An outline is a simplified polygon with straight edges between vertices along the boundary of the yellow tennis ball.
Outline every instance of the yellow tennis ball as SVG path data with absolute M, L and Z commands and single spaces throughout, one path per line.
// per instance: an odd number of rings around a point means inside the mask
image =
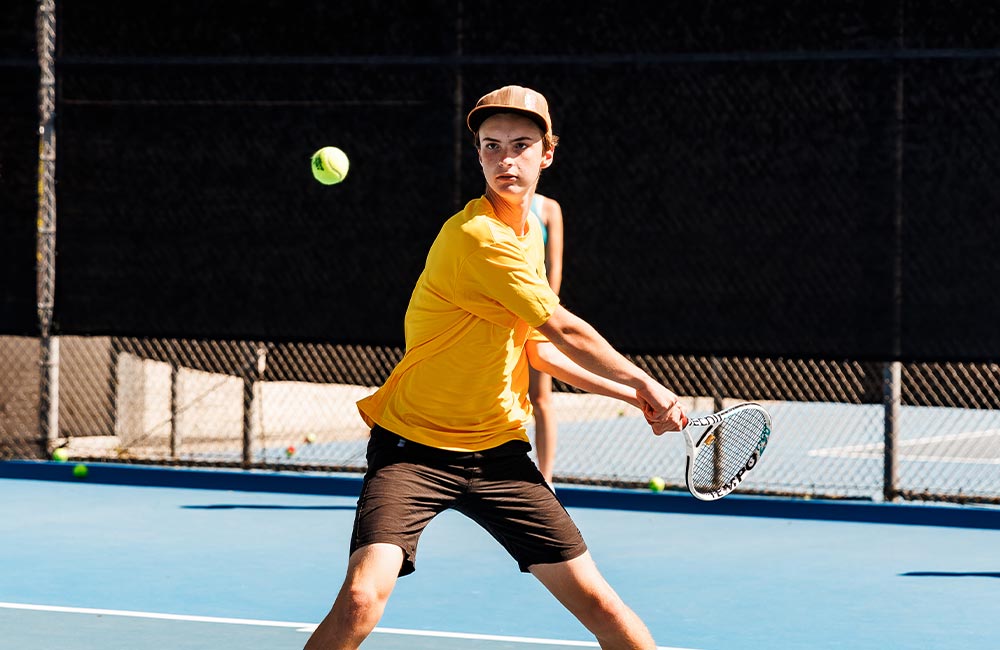
M 73 470 L 73 477 L 80 479 L 87 478 L 89 472 L 88 467 L 84 464 L 76 464 Z
M 58 462 L 64 462 L 68 460 L 70 456 L 69 451 L 65 448 L 59 447 L 54 449 L 51 455 L 52 459 Z
M 653 476 L 650 480 L 648 484 L 649 489 L 655 492 L 661 492 L 665 487 L 665 483 L 664 479 L 658 476 Z
M 318 181 L 326 185 L 333 185 L 343 181 L 349 171 L 349 160 L 347 156 L 340 148 L 328 146 L 320 149 L 314 153 L 311 159 L 311 167 L 313 175 Z

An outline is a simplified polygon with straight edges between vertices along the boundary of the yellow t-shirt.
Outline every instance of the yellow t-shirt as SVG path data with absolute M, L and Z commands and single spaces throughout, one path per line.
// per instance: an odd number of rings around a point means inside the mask
M 521 237 L 495 216 L 490 202 L 483 197 L 472 201 L 445 223 L 428 252 L 426 265 L 413 291 L 405 317 L 406 352 L 381 389 L 357 404 L 367 425 L 377 424 L 409 440 L 438 448 L 459 451 L 481 451 L 514 440 L 528 440 L 526 429 L 532 411 L 528 396 L 528 362 L 523 348 L 529 337 L 541 337 L 533 328 L 547 321 L 560 302 L 547 283 L 544 266 L 544 246 L 540 230 L 531 219 L 527 235 Z

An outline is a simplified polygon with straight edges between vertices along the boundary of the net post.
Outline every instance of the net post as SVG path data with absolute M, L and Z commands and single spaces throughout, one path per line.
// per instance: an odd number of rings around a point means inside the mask
M 895 361 L 885 364 L 883 374 L 884 439 L 883 464 L 884 468 L 883 483 L 883 497 L 885 501 L 892 501 L 899 495 L 898 486 L 898 465 L 897 446 L 900 416 L 901 396 L 901 362 Z

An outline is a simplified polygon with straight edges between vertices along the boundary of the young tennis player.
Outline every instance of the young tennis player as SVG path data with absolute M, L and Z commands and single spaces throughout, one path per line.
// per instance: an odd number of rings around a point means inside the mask
M 531 416 L 528 388 L 528 364 L 583 390 L 617 398 L 642 409 L 655 434 L 680 430 L 684 415 L 676 395 L 618 353 L 594 328 L 562 307 L 545 277 L 542 235 L 529 219 L 529 207 L 541 171 L 552 164 L 556 144 L 546 99 L 534 90 L 510 85 L 483 96 L 467 116 L 486 183 L 486 192 L 445 223 L 429 251 L 425 268 L 416 283 L 405 318 L 406 352 L 383 386 L 358 404 L 363 420 L 373 428 L 367 452 L 368 467 L 357 508 L 346 577 L 332 608 L 306 644 L 307 650 L 356 649 L 375 627 L 398 578 L 414 571 L 418 538 L 433 516 L 452 508 L 476 521 L 503 545 L 523 572 L 530 572 L 596 637 L 602 648 L 651 650 L 656 646 L 646 626 L 605 581 L 588 552 L 580 532 L 530 458 L 526 425 Z

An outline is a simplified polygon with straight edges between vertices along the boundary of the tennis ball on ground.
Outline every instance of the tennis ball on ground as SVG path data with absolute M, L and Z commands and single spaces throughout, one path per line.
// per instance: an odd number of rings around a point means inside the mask
M 88 467 L 84 464 L 76 464 L 73 470 L 73 476 L 79 479 L 83 479 L 87 477 L 89 472 Z
M 665 481 L 661 477 L 655 476 L 650 479 L 648 485 L 649 489 L 655 492 L 659 492 L 663 490 L 665 486 Z
M 313 175 L 318 181 L 326 185 L 333 185 L 342 182 L 349 171 L 349 160 L 347 156 L 340 148 L 328 146 L 320 149 L 314 153 L 311 159 L 311 167 Z
M 53 450 L 51 456 L 53 460 L 60 462 L 64 462 L 69 459 L 69 452 L 66 448 L 60 447 Z

